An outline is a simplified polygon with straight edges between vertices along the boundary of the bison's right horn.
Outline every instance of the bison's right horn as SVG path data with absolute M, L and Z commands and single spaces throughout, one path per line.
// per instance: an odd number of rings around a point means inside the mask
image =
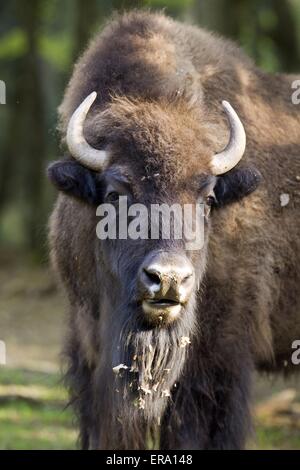
M 103 170 L 104 166 L 107 161 L 107 152 L 95 149 L 88 144 L 83 134 L 83 127 L 86 116 L 89 110 L 96 98 L 97 94 L 96 92 L 90 93 L 75 111 L 71 117 L 68 125 L 66 137 L 68 148 L 72 156 L 84 166 L 90 169 L 97 171 Z
M 246 136 L 244 128 L 242 123 L 237 114 L 230 104 L 226 101 L 222 101 L 222 104 L 227 116 L 229 122 L 230 128 L 230 138 L 228 143 L 226 147 L 222 152 L 215 155 L 212 160 L 211 165 L 212 173 L 215 175 L 220 175 L 225 173 L 229 171 L 236 166 L 243 156 L 245 151 L 246 143 Z

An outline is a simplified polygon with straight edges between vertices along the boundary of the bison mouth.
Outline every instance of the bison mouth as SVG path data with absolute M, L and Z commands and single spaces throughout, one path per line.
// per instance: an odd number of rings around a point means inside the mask
M 147 316 L 151 318 L 152 322 L 155 321 L 155 323 L 165 322 L 169 323 L 175 320 L 180 314 L 183 304 L 178 301 L 172 299 L 162 298 L 160 299 L 146 299 L 142 302 L 142 306 L 144 311 Z
M 164 299 L 151 299 L 143 301 L 149 304 L 155 308 L 167 308 L 169 307 L 181 305 L 181 303 L 177 301 L 170 299 L 166 299 L 162 298 Z

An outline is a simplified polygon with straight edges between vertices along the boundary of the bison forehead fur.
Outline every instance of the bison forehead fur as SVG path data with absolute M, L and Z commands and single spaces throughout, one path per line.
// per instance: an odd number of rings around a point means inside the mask
M 109 149 L 109 169 L 102 175 L 83 167 L 69 156 L 49 169 L 49 176 L 61 192 L 50 221 L 50 238 L 52 262 L 61 279 L 70 300 L 70 327 L 65 349 L 68 362 L 67 382 L 79 422 L 82 448 L 143 449 L 151 440 L 164 449 L 218 449 L 243 447 L 250 428 L 249 401 L 251 376 L 255 367 L 266 370 L 294 370 L 290 360 L 292 341 L 300 337 L 300 298 L 299 294 L 300 236 L 299 209 L 300 141 L 299 112 L 291 101 L 291 85 L 295 77 L 284 75 L 270 75 L 261 71 L 232 43 L 200 29 L 178 23 L 162 15 L 145 12 L 132 12 L 112 19 L 92 42 L 77 64 L 59 111 L 61 138 L 64 146 L 68 123 L 76 108 L 93 91 L 97 91 L 97 99 L 87 117 L 84 129 L 85 139 L 96 149 Z M 195 185 L 204 177 L 213 186 L 217 201 L 207 226 L 206 243 L 201 253 L 189 255 L 197 279 L 190 303 L 178 321 L 164 328 L 143 326 L 140 310 L 134 306 L 136 273 L 151 248 L 124 241 L 109 249 L 97 240 L 95 207 L 103 198 L 103 180 L 112 168 L 122 168 L 138 201 L 163 200 L 185 202 L 195 198 Z M 228 140 L 228 125 L 220 105 L 224 98 L 235 107 L 245 127 L 247 138 L 246 152 L 240 165 L 222 176 L 211 178 L 210 164 L 212 156 L 221 150 Z M 151 246 L 169 252 L 171 245 L 157 241 Z M 289 203 L 282 208 L 279 196 L 289 193 Z M 175 248 L 182 251 L 182 245 L 173 241 Z

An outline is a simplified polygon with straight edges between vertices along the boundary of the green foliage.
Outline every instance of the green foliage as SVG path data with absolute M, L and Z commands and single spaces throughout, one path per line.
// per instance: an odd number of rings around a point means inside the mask
M 69 35 L 65 33 L 61 33 L 54 35 L 44 35 L 40 37 L 39 44 L 39 50 L 41 55 L 50 65 L 56 69 L 56 73 L 66 72 L 69 70 L 70 66 L 72 48 L 72 44 L 71 39 Z
M 15 27 L 10 31 L 1 39 L 0 44 L 0 59 L 13 59 L 23 56 L 27 48 L 27 44 L 26 37 L 24 33 L 21 28 Z

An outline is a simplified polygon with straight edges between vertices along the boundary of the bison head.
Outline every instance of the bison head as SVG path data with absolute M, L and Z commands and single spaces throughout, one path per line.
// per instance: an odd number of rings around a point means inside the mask
M 179 100 L 172 103 L 141 102 L 116 97 L 105 111 L 95 108 L 86 116 L 97 95 L 93 92 L 79 106 L 69 121 L 66 139 L 72 159 L 54 163 L 49 167 L 49 177 L 56 187 L 65 194 L 63 203 L 66 207 L 73 198 L 81 200 L 73 214 L 77 231 L 85 231 L 87 221 L 80 213 L 88 206 L 94 215 L 92 245 L 89 250 L 94 260 L 87 282 L 95 286 L 91 292 L 98 310 L 93 327 L 100 339 L 93 366 L 95 372 L 93 388 L 100 402 L 102 426 L 98 433 L 119 428 L 110 423 L 122 423 L 115 438 L 116 445 L 128 448 L 139 447 L 139 434 L 143 434 L 137 423 L 157 424 L 182 373 L 201 321 L 201 314 L 197 307 L 207 260 L 207 248 L 212 217 L 218 217 L 218 209 L 251 193 L 258 185 L 261 176 L 254 168 L 234 168 L 244 155 L 246 141 L 244 129 L 239 118 L 228 102 L 222 102 L 230 128 L 225 120 L 217 119 L 206 110 L 193 109 Z M 108 203 L 120 210 L 120 197 L 126 197 L 126 212 L 136 202 L 148 209 L 155 204 L 180 205 L 201 203 L 203 208 L 204 239 L 201 249 L 188 251 L 185 237 L 177 238 L 172 231 L 169 239 L 164 239 L 160 230 L 157 237 L 99 239 L 96 235 L 96 206 Z M 220 154 L 216 151 L 227 138 L 228 144 Z M 116 225 L 120 224 L 121 211 L 115 210 Z M 56 230 L 69 231 L 69 227 L 58 224 Z M 82 258 L 81 252 L 71 252 L 71 256 Z M 191 223 L 195 223 L 196 211 Z

